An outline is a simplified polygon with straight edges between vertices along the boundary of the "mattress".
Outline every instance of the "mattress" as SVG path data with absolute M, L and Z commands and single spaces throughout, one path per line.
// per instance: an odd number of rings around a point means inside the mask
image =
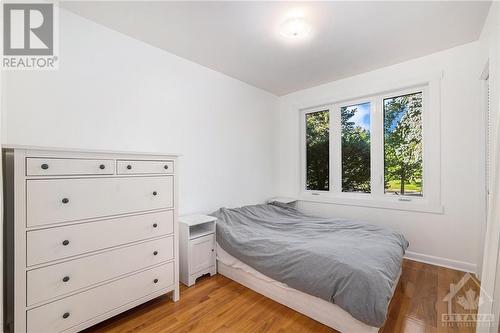
M 285 284 L 268 277 L 224 251 L 217 242 L 216 246 L 218 273 L 223 275 L 253 290 L 311 318 L 341 332 L 350 333 L 354 332 L 359 333 L 374 333 L 379 331 L 379 328 L 367 325 L 351 316 L 350 314 L 338 306 L 316 297 L 304 293 L 289 287 Z M 401 272 L 400 271 L 396 282 L 391 293 L 393 294 L 397 286 Z
M 231 255 L 263 275 L 294 289 L 337 305 L 357 319 L 372 327 L 381 327 L 386 319 L 388 307 L 401 265 L 402 259 L 408 243 L 402 235 L 389 229 L 361 222 L 344 219 L 319 217 L 305 214 L 291 207 L 271 205 L 255 205 L 232 209 L 223 208 L 211 215 L 217 217 L 217 240 L 221 248 Z

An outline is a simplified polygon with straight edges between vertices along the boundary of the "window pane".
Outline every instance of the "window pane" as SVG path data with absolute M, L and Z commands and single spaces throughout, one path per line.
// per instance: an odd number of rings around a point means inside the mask
M 422 196 L 423 158 L 422 133 L 422 92 L 384 99 L 384 130 L 385 192 L 393 195 Z
M 329 191 L 329 110 L 306 114 L 306 190 L 320 190 Z
M 370 193 L 370 102 L 366 103 L 342 107 L 341 112 L 342 142 L 342 192 L 361 192 Z

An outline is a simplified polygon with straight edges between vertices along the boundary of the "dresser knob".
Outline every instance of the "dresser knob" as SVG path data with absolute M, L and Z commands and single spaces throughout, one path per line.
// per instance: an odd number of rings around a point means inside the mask
M 156 256 L 158 253 L 158 251 L 154 251 L 153 254 Z
M 157 226 L 157 223 L 154 223 L 153 226 L 153 228 L 157 228 L 158 224 Z
M 129 170 L 133 169 L 132 168 L 132 165 L 127 165 L 126 169 L 127 168 Z
M 63 204 L 65 204 L 69 203 L 69 199 L 67 198 L 63 198 L 62 201 Z
M 153 283 L 154 281 L 155 285 L 158 281 L 158 279 L 154 279 Z
M 103 164 L 102 164 L 98 167 L 102 170 L 105 169 L 105 165 Z
M 45 164 L 45 163 L 41 165 L 41 167 L 43 170 L 47 170 L 49 168 L 48 164 Z
M 214 252 L 214 249 L 211 249 L 212 252 Z
M 65 246 L 69 245 L 69 240 L 64 240 L 62 243 L 63 246 Z
M 156 196 L 158 194 L 157 191 L 153 191 L 152 195 L 153 193 L 153 196 Z
M 70 277 L 68 276 L 64 276 L 66 277 L 63 277 L 62 281 L 64 282 L 68 282 L 70 279 Z
M 69 314 L 71 313 L 68 312 L 64 313 L 62 317 L 65 319 L 69 317 L 71 315 Z
M 164 169 L 168 170 L 167 169 L 170 167 L 168 165 L 164 165 Z

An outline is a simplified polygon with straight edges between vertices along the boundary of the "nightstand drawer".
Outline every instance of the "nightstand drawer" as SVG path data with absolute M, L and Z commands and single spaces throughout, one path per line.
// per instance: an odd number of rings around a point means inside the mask
M 30 266 L 95 251 L 146 239 L 173 233 L 173 211 L 158 212 L 124 217 L 46 229 L 27 232 L 27 265 Z
M 164 262 L 173 259 L 174 253 L 174 248 L 173 236 L 158 239 L 113 250 L 50 266 L 28 271 L 27 276 L 27 306 L 48 300 L 106 280 Z
M 107 284 L 89 290 L 27 311 L 27 332 L 48 332 L 55 333 L 60 332 L 82 323 L 128 303 L 164 289 L 173 285 L 174 281 L 174 266 L 172 262 L 167 264 L 147 270 Z
M 73 175 L 110 175 L 114 174 L 114 160 L 84 159 L 37 158 L 26 158 L 26 172 L 28 176 L 42 176 Z
M 190 262 L 190 271 L 192 274 L 203 270 L 215 265 L 215 237 L 213 233 L 209 235 L 189 240 Z
M 131 213 L 173 207 L 173 176 L 162 176 L 158 177 L 96 178 L 27 180 L 27 226 L 29 227 L 108 216 L 127 213 Z
M 117 174 L 170 174 L 174 172 L 174 165 L 172 161 L 150 161 L 128 160 L 117 160 Z

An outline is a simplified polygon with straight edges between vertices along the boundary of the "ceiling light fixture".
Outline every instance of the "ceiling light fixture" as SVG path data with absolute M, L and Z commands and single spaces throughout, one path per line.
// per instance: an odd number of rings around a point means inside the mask
M 306 20 L 301 17 L 293 17 L 286 20 L 281 24 L 280 29 L 281 35 L 288 38 L 293 38 L 295 39 L 304 37 L 308 35 L 311 31 L 311 29 Z

